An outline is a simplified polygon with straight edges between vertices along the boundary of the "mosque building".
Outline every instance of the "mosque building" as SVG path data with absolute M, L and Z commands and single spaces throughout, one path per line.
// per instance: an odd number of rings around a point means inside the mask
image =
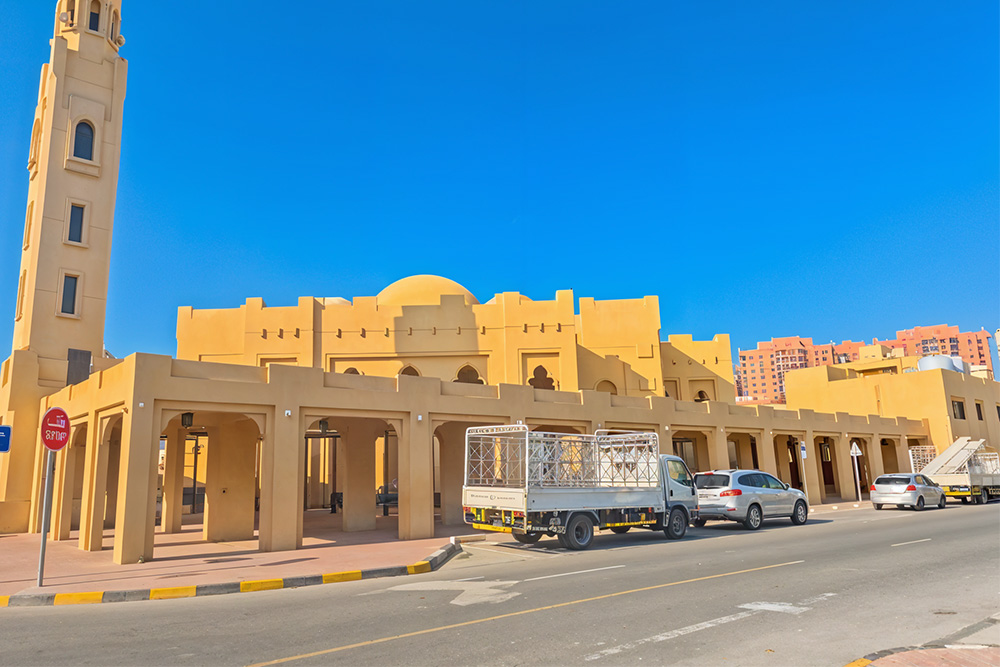
M 179 532 L 184 514 L 201 503 L 203 540 L 220 541 L 257 539 L 261 551 L 292 550 L 302 546 L 304 513 L 340 498 L 343 509 L 331 517 L 346 531 L 371 530 L 377 522 L 376 488 L 396 482 L 399 539 L 431 538 L 437 524 L 461 523 L 465 428 L 478 424 L 519 423 L 534 429 L 587 434 L 603 428 L 657 432 L 662 451 L 680 454 L 693 470 L 741 466 L 765 470 L 806 491 L 811 503 L 853 496 L 852 443 L 862 448 L 864 476 L 909 469 L 907 448 L 919 444 L 945 448 L 952 433 L 936 430 L 932 417 L 885 401 L 892 384 L 883 379 L 881 405 L 852 400 L 847 393 L 823 402 L 824 382 L 846 388 L 861 371 L 808 369 L 841 375 L 806 378 L 805 400 L 797 401 L 789 374 L 789 409 L 736 403 L 729 336 L 699 342 L 684 334 L 661 340 L 658 298 L 599 301 L 559 290 L 551 300 L 534 301 L 516 292 L 500 292 L 484 303 L 456 282 L 435 275 L 404 278 L 371 297 L 299 299 L 297 305 L 270 307 L 254 297 L 233 309 L 178 309 L 176 357 L 139 353 L 115 360 L 104 352 L 103 337 L 127 72 L 119 0 L 60 0 L 57 8 L 49 63 L 43 66 L 28 161 L 29 184 L 12 353 L 0 366 L 0 424 L 13 427 L 11 452 L 0 454 L 0 532 L 38 531 L 40 494 L 47 475 L 55 476 L 52 540 L 75 539 L 82 550 L 102 550 L 108 528 L 115 564 L 153 560 L 157 533 Z M 946 377 L 926 390 L 974 394 L 986 421 L 967 421 L 967 433 L 1000 441 L 1000 393 L 992 380 Z M 55 470 L 46 471 L 38 432 L 40 416 L 53 405 L 65 409 L 71 420 L 70 445 L 57 454 Z M 919 410 L 943 400 L 935 392 Z M 191 472 L 191 457 L 198 452 L 200 469 Z

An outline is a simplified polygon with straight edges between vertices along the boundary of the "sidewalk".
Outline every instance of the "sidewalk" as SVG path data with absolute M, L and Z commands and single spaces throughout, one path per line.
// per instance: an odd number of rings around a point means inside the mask
M 40 538 L 38 534 L 0 535 L 3 568 L 0 572 L 0 606 L 14 606 L 19 601 L 5 597 L 112 591 L 136 592 L 179 587 L 212 587 L 214 593 L 229 592 L 235 582 L 237 590 L 249 590 L 244 582 L 276 581 L 342 573 L 340 580 L 376 576 L 428 571 L 443 563 L 446 557 L 440 557 L 432 566 L 427 563 L 430 556 L 442 550 L 454 549 L 450 538 L 473 533 L 468 526 L 445 526 L 436 523 L 434 538 L 404 541 L 397 538 L 397 520 L 395 516 L 377 518 L 376 530 L 350 533 L 340 531 L 342 514 L 331 515 L 328 510 L 311 510 L 304 513 L 303 546 L 297 551 L 259 552 L 257 539 L 237 542 L 203 542 L 200 515 L 186 516 L 182 532 L 174 534 L 156 533 L 154 557 L 150 562 L 119 566 L 112 562 L 112 530 L 105 530 L 104 547 L 101 552 L 85 552 L 77 548 L 77 532 L 72 532 L 70 541 L 48 542 L 43 587 L 36 587 Z M 257 588 L 281 588 L 273 583 Z M 100 602 L 92 597 L 75 601 Z M 126 599 L 147 599 L 136 595 Z

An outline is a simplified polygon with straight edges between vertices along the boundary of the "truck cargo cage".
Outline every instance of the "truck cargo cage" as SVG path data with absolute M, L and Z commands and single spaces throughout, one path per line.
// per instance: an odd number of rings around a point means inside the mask
M 590 435 L 530 431 L 526 425 L 469 428 L 467 432 L 466 485 L 480 487 L 531 488 L 573 488 L 598 487 L 651 488 L 659 485 L 658 463 L 659 453 L 657 433 L 618 433 L 603 431 Z

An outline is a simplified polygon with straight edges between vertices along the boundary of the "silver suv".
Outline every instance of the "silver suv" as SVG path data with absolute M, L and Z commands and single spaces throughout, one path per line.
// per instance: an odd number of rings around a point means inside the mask
M 698 490 L 699 518 L 693 522 L 695 526 L 703 526 L 706 520 L 728 520 L 742 522 L 748 530 L 758 530 L 764 519 L 779 518 L 790 518 L 793 524 L 800 525 L 806 523 L 809 511 L 806 496 L 802 491 L 793 488 L 767 473 L 755 470 L 730 469 L 695 473 L 695 484 Z

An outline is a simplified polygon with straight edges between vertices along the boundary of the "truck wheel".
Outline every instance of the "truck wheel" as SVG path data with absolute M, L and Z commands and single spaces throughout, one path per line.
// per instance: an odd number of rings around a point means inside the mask
M 683 511 L 679 508 L 674 507 L 670 512 L 666 526 L 664 528 L 664 534 L 669 539 L 680 539 L 685 535 L 687 528 L 687 519 Z
M 557 533 L 556 536 L 560 547 L 567 549 L 571 548 L 568 542 L 564 533 Z
M 585 515 L 581 514 L 577 514 L 570 519 L 566 526 L 566 533 L 564 537 L 566 547 L 573 550 L 583 550 L 588 548 L 592 543 L 594 535 L 594 526 L 590 519 Z
M 982 488 L 980 498 L 980 503 L 984 505 L 988 503 L 989 499 L 988 489 Z
M 525 544 L 533 544 L 539 541 L 542 535 L 543 534 L 536 532 L 531 533 L 524 533 L 526 534 L 513 533 L 514 539 L 520 543 Z
M 914 511 L 923 511 L 925 503 L 923 496 L 919 496 L 917 500 L 916 504 L 912 506 Z
M 631 526 L 614 526 L 609 529 L 614 533 L 617 534 L 624 534 L 630 531 Z
M 762 521 L 762 513 L 761 508 L 755 504 L 748 508 L 746 517 L 743 522 L 744 526 L 749 530 L 757 530 L 761 527 Z
M 964 504 L 969 504 L 970 500 L 969 497 L 962 497 L 961 499 L 961 503 Z
M 692 521 L 692 525 L 696 527 L 704 527 L 706 524 L 706 519 L 702 518 L 697 518 Z
M 796 502 L 791 519 L 791 522 L 795 525 L 802 525 L 806 523 L 808 519 L 808 510 L 806 505 L 802 500 Z

